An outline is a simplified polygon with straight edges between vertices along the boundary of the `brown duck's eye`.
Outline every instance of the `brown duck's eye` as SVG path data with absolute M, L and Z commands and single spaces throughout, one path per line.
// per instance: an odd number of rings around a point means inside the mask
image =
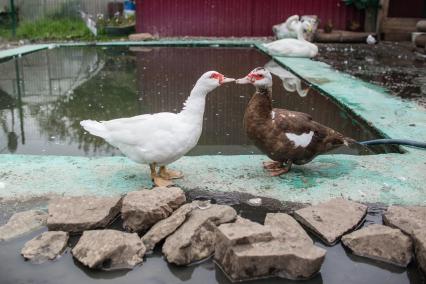
M 264 78 L 265 77 L 261 74 L 253 74 L 252 77 L 256 80 L 260 80 Z

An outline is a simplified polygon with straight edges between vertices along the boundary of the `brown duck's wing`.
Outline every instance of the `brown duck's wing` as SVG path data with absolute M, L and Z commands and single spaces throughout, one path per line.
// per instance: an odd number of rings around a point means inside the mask
M 281 114 L 285 116 L 293 117 L 297 117 L 301 119 L 303 119 L 312 120 L 312 116 L 308 114 L 302 112 L 292 111 L 284 109 L 282 109 L 274 108 L 273 111 L 276 115 L 280 115 Z
M 276 127 L 285 133 L 289 133 L 298 135 L 307 134 L 313 131 L 313 135 L 311 141 L 305 148 L 315 149 L 319 152 L 323 152 L 331 149 L 339 145 L 351 143 L 353 140 L 344 136 L 340 133 L 315 121 L 313 121 L 311 116 L 307 114 L 299 112 L 290 111 L 282 109 L 274 109 L 275 113 L 274 122 Z

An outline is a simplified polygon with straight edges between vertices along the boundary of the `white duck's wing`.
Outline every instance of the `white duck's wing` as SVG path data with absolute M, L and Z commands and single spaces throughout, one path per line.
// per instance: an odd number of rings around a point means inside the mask
M 151 115 L 143 115 L 135 117 L 112 120 L 103 122 L 109 133 L 107 141 L 114 145 L 137 145 L 143 148 L 145 143 L 150 140 L 150 137 L 158 137 L 158 133 L 163 134 L 160 136 L 170 136 L 167 134 L 175 132 L 178 117 L 177 114 L 171 113 L 158 113 Z
M 298 40 L 296 39 L 284 39 L 286 40 L 282 40 L 274 42 L 273 42 L 267 47 L 270 53 L 274 55 L 302 57 L 312 57 L 311 44 L 307 42 Z
M 298 49 L 304 46 L 303 42 L 300 41 L 296 39 L 283 39 L 281 40 L 275 41 L 269 44 L 267 47 L 269 50 L 284 53 Z
M 152 116 L 152 114 L 146 114 L 142 115 L 134 116 L 132 117 L 115 119 L 107 121 L 99 121 L 103 124 L 110 130 L 119 129 L 126 125 L 130 125 L 150 119 Z

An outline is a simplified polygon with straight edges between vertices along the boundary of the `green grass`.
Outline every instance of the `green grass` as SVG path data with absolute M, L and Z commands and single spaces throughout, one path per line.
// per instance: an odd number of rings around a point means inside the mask
M 74 19 L 70 18 L 45 18 L 32 22 L 23 22 L 18 25 L 16 32 L 16 39 L 25 39 L 38 41 L 47 40 L 109 40 L 117 37 L 111 37 L 104 35 L 100 35 L 96 37 L 91 33 L 82 20 L 78 18 Z M 0 28 L 0 37 L 8 39 L 12 39 L 11 29 Z
M 81 39 L 94 39 L 94 37 L 81 19 L 72 19 L 68 18 L 62 19 L 53 19 L 45 18 L 32 22 L 25 22 L 20 24 L 17 29 L 16 34 L 17 38 L 23 39 L 36 40 L 52 40 Z

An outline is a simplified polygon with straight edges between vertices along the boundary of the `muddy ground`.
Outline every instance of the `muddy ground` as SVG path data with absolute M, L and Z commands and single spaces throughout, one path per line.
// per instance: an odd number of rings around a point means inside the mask
M 426 58 L 415 53 L 413 44 L 409 42 L 381 42 L 375 45 L 357 44 L 319 44 L 319 53 L 315 60 L 323 61 L 331 65 L 339 71 L 343 71 L 363 80 L 388 88 L 392 94 L 407 99 L 415 101 L 426 108 Z

